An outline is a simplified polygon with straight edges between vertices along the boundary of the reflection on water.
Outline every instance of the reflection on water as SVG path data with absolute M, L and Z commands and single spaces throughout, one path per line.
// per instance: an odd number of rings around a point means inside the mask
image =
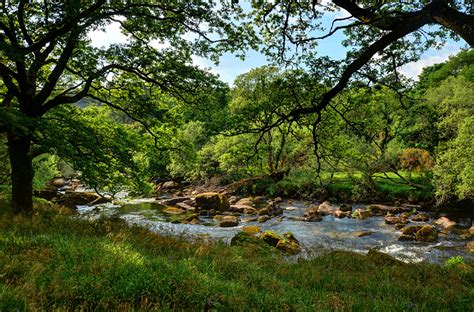
M 303 246 L 305 250 L 303 256 L 315 255 L 328 250 L 345 250 L 359 252 L 367 252 L 370 248 L 374 248 L 407 262 L 427 261 L 437 263 L 443 263 L 446 259 L 455 255 L 461 255 L 467 260 L 474 259 L 473 255 L 468 253 L 464 246 L 467 242 L 454 235 L 450 235 L 440 238 L 437 243 L 399 242 L 400 231 L 389 225 L 385 224 L 383 217 L 373 217 L 362 220 L 344 218 L 340 219 L 330 216 L 325 216 L 322 222 L 310 222 L 294 221 L 289 218 L 302 216 L 308 205 L 302 202 L 292 202 L 291 206 L 297 208 L 291 211 L 284 210 L 284 218 L 280 221 L 274 218 L 264 223 L 250 222 L 241 222 L 239 226 L 231 228 L 224 228 L 208 225 L 216 225 L 212 218 L 200 217 L 202 224 L 197 225 L 169 223 L 171 216 L 163 212 L 164 206 L 151 199 L 142 199 L 122 205 L 105 204 L 93 206 L 78 206 L 78 210 L 84 218 L 91 218 L 119 216 L 131 224 L 135 224 L 148 227 L 152 231 L 163 233 L 169 233 L 191 238 L 200 238 L 219 239 L 229 243 L 232 237 L 246 225 L 257 225 L 263 230 L 272 230 L 278 233 L 292 232 Z M 372 231 L 370 235 L 358 237 L 358 233 Z M 283 202 L 282 207 L 286 207 L 289 205 Z

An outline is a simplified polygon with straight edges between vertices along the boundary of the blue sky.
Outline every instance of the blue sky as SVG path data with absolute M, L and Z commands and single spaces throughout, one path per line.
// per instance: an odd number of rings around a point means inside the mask
M 198 57 L 193 57 L 193 62 L 200 67 L 209 69 L 212 72 L 219 75 L 221 79 L 232 86 L 234 80 L 237 76 L 246 72 L 253 68 L 268 64 L 266 57 L 257 51 L 249 51 L 244 61 L 229 53 L 224 54 L 217 65 L 206 59 Z M 404 66 L 399 70 L 405 75 L 415 80 L 420 73 L 423 67 L 428 66 L 445 61 L 450 56 L 459 52 L 461 48 L 467 46 L 464 41 L 456 42 L 450 39 L 440 50 L 432 49 L 426 52 L 418 62 L 411 63 Z M 95 31 L 88 34 L 91 39 L 94 46 L 104 46 L 114 43 L 119 43 L 124 42 L 128 39 L 121 33 L 119 24 L 115 23 L 107 26 L 104 31 Z M 332 36 L 319 42 L 317 50 L 319 55 L 323 56 L 327 55 L 334 59 L 342 59 L 345 55 L 345 49 L 340 42 L 345 38 L 342 32 L 338 32 Z M 348 12 L 342 11 L 326 14 L 322 19 L 323 24 L 329 28 L 330 24 L 335 17 L 346 17 Z

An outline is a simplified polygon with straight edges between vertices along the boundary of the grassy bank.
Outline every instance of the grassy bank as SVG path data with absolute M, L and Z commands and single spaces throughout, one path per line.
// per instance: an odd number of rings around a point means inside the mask
M 199 310 L 214 309 L 223 311 L 238 310 L 293 310 L 322 311 L 327 310 L 362 311 L 428 311 L 447 310 L 470 311 L 474 309 L 474 275 L 470 266 L 448 268 L 424 264 L 414 265 L 387 262 L 379 259 L 346 252 L 334 252 L 312 260 L 289 261 L 270 247 L 254 246 L 228 247 L 220 243 L 188 242 L 181 239 L 157 235 L 139 227 L 128 227 L 118 220 L 92 222 L 72 220 L 70 211 L 42 204 L 37 207 L 33 218 L 12 217 L 4 207 L 0 231 L 0 311 L 19 310 L 58 310 L 87 309 Z
M 259 195 L 264 194 L 272 196 L 278 196 L 296 198 L 309 198 L 330 200 L 346 202 L 393 202 L 397 201 L 424 202 L 428 202 L 434 200 L 434 190 L 432 185 L 423 178 L 420 174 L 403 172 L 398 176 L 392 173 L 373 175 L 373 185 L 368 185 L 360 172 L 350 173 L 339 172 L 332 175 L 324 173 L 321 174 L 321 180 L 317 179 L 315 174 L 309 171 L 301 170 L 293 170 L 290 175 L 277 182 L 270 179 L 263 179 L 247 187 L 244 191 Z M 408 181 L 413 184 L 409 185 Z

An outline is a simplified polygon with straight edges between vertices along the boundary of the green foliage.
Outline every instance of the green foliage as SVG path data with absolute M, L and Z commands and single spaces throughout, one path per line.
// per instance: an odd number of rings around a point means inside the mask
M 464 258 L 461 256 L 454 256 L 445 261 L 444 266 L 450 268 L 455 267 L 461 264 L 465 264 Z
M 200 310 L 208 308 L 219 310 L 280 310 L 284 309 L 303 310 L 336 310 L 342 308 L 352 310 L 381 310 L 404 311 L 408 309 L 436 311 L 452 307 L 464 311 L 473 310 L 472 270 L 454 267 L 447 269 L 435 265 L 392 262 L 349 252 L 329 252 L 317 258 L 289 261 L 279 253 L 252 243 L 229 247 L 217 242 L 210 244 L 198 240 L 191 243 L 184 239 L 154 234 L 144 228 L 127 226 L 119 219 L 92 221 L 79 221 L 70 217 L 71 211 L 42 204 L 31 218 L 17 217 L 13 219 L 7 214 L 2 215 L 0 226 L 0 304 L 1 310 L 87 310 Z
M 38 157 L 33 160 L 33 166 L 35 174 L 33 181 L 33 186 L 38 189 L 43 188 L 48 181 L 55 177 L 61 176 L 61 172 L 58 169 L 57 163 L 58 163 L 58 156 L 44 154 Z

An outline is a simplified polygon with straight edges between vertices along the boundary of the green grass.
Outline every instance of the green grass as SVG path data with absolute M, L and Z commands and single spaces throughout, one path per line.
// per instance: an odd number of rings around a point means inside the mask
M 389 179 L 384 178 L 382 173 L 374 176 L 375 189 L 371 190 L 364 186 L 362 173 L 356 172 L 351 174 L 342 172 L 336 172 L 331 180 L 330 174 L 324 172 L 320 175 L 325 186 L 321 187 L 316 179 L 315 174 L 309 171 L 298 171 L 296 170 L 283 180 L 269 186 L 268 191 L 269 195 L 275 195 L 297 197 L 312 197 L 320 199 L 333 199 L 341 201 L 392 201 L 401 200 L 430 201 L 433 197 L 433 187 L 420 174 L 403 172 L 401 174 L 405 179 L 422 186 L 422 189 L 418 189 L 405 183 L 407 181 L 392 173 L 388 173 Z
M 448 268 L 425 264 L 411 265 L 394 263 L 347 252 L 333 252 L 311 260 L 289 261 L 273 248 L 249 245 L 230 248 L 221 243 L 189 242 L 182 239 L 154 234 L 143 228 L 127 226 L 119 220 L 104 220 L 93 222 L 74 220 L 68 210 L 42 204 L 37 206 L 33 217 L 13 217 L 7 212 L 3 212 L 0 230 L 0 311 L 49 310 L 196 310 L 213 309 L 219 311 L 269 310 L 282 311 L 437 311 L 447 310 L 472 311 L 474 307 L 473 268 L 469 265 Z

